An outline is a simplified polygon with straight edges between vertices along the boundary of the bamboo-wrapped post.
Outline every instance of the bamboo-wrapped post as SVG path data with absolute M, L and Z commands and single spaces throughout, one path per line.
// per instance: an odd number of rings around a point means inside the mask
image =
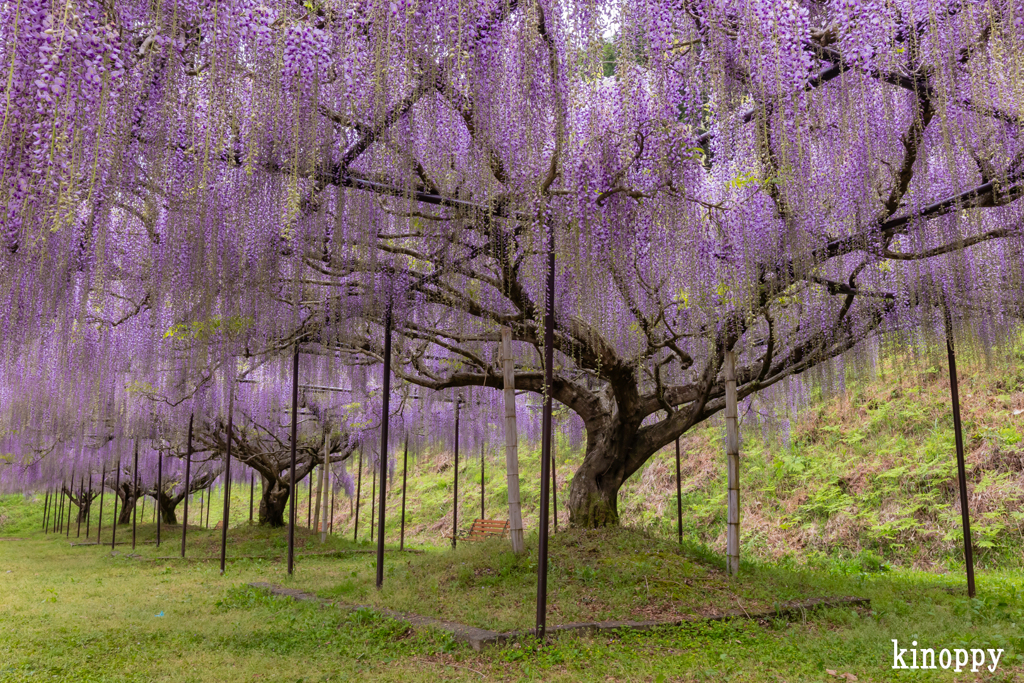
M 253 521 L 254 511 L 254 471 L 250 471 L 250 512 L 249 519 L 250 525 Z
M 374 519 L 374 515 L 377 511 L 377 477 L 374 476 L 374 469 L 371 465 L 370 472 L 370 478 L 374 480 L 370 487 L 370 543 L 374 543 L 374 532 L 376 529 L 376 524 Z
M 511 346 L 511 330 L 507 327 L 501 327 L 501 355 L 503 367 L 503 389 L 505 413 L 505 448 L 510 534 L 513 551 L 518 554 L 525 551 L 519 487 L 519 469 L 518 464 L 514 369 Z
M 725 395 L 726 399 L 725 415 L 726 425 L 726 442 L 728 477 L 727 559 L 728 575 L 735 576 L 739 573 L 740 514 L 739 453 L 738 408 L 735 369 L 735 352 L 731 350 L 726 352 L 724 362 Z
M 317 499 L 317 507 L 315 515 L 316 528 L 320 530 L 321 543 L 326 543 L 327 527 L 327 512 L 329 476 L 329 434 L 325 433 L 324 442 L 324 461 L 321 467 L 321 474 L 318 488 Z M 324 513 L 321 519 L 321 509 Z
M 554 451 L 554 436 L 552 427 L 551 441 L 552 439 L 550 460 L 551 478 L 552 508 L 552 516 L 553 526 L 552 533 L 557 533 L 558 528 L 557 523 L 557 516 L 558 512 L 557 501 L 557 491 L 556 466 Z
M 313 515 L 312 530 L 319 533 L 320 527 L 321 503 L 323 492 L 323 485 L 324 467 L 320 465 L 318 473 L 316 471 L 316 489 L 315 496 L 316 498 Z M 311 474 L 311 480 L 313 475 Z
M 329 531 L 328 525 L 330 524 L 333 518 L 332 474 L 329 462 L 329 454 L 328 452 L 327 461 L 324 466 L 324 487 L 322 515 L 322 542 L 326 543 L 326 538 Z M 330 510 L 327 509 L 330 505 Z
M 314 473 L 312 469 L 308 477 L 307 508 L 307 529 L 313 530 L 312 521 L 313 497 L 314 496 L 313 485 Z M 315 464 L 313 467 L 315 471 Z
M 481 443 L 481 477 L 480 481 L 481 499 L 481 519 L 486 519 L 485 510 L 485 448 L 483 443 Z
M 677 516 L 678 538 L 679 544 L 682 544 L 682 516 L 681 493 L 681 470 L 680 445 L 678 437 L 675 441 L 676 486 L 677 492 Z

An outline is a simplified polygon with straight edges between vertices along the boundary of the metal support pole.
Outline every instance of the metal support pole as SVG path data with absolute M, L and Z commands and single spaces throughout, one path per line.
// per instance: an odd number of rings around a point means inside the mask
M 676 480 L 677 498 L 677 516 L 678 538 L 679 544 L 682 544 L 682 516 L 681 493 L 681 474 L 680 451 L 680 445 L 678 437 L 675 441 Z
M 963 533 L 964 537 L 964 550 L 967 579 L 968 594 L 972 599 L 976 594 L 973 557 L 973 546 L 970 527 L 969 505 L 966 478 L 965 458 L 959 400 L 958 380 L 953 339 L 952 321 L 947 308 L 944 316 L 947 351 L 950 380 L 950 388 L 953 416 L 956 448 Z
M 460 418 L 460 411 L 461 397 L 457 397 L 455 404 L 455 423 L 454 446 L 454 481 L 453 504 L 453 522 L 451 542 L 452 548 L 455 549 L 457 544 L 458 518 L 458 481 L 459 459 L 459 440 Z
M 66 538 L 70 538 L 70 524 L 73 505 L 73 488 L 74 472 L 73 470 L 67 493 L 68 500 L 67 509 L 67 516 L 65 532 L 66 532 Z
M 483 443 L 481 443 L 481 481 L 480 479 L 481 487 L 481 519 L 486 519 L 485 514 L 485 448 Z
M 161 541 L 161 529 L 162 523 L 160 506 L 160 502 L 162 494 L 162 450 L 158 450 L 158 479 L 155 498 L 156 516 L 156 547 L 159 548 Z
M 362 450 L 360 450 L 357 479 L 357 492 L 355 509 L 354 528 L 354 532 L 353 541 L 356 542 L 358 538 L 358 527 L 360 506 L 361 490 L 361 477 L 363 460 L 362 455 Z
M 376 580 L 376 586 L 379 590 L 383 585 L 384 570 L 384 555 L 386 504 L 386 496 L 390 406 L 391 368 L 392 340 L 392 310 L 389 302 L 385 315 L 383 386 L 382 423 L 380 458 L 379 466 L 380 472 L 380 477 L 378 511 L 378 525 Z
M 546 628 L 546 612 L 548 563 L 549 475 L 552 452 L 552 409 L 555 273 L 555 248 L 554 227 L 549 225 L 548 268 L 546 290 L 546 305 L 544 342 L 545 366 L 545 387 L 542 426 L 541 480 L 539 526 L 538 573 L 536 612 L 536 634 L 538 638 L 544 639 Z
M 294 561 L 294 544 L 296 475 L 297 419 L 299 350 L 296 343 L 293 351 L 291 404 L 290 457 L 290 504 L 289 519 L 287 573 L 292 576 Z
M 250 512 L 249 519 L 250 525 L 253 521 L 254 505 L 254 472 L 250 472 Z
M 80 477 L 79 498 L 79 510 L 77 515 L 77 523 L 76 538 L 81 538 L 81 528 L 82 518 L 86 504 L 87 504 L 84 498 L 84 488 L 85 490 L 84 476 Z
M 42 526 L 44 533 L 48 532 L 47 531 L 47 526 L 49 506 L 50 496 L 50 491 L 46 490 L 44 494 L 44 514 Z
M 370 542 L 373 543 L 375 536 L 375 532 L 376 492 L 377 479 L 373 475 L 372 466 L 371 468 L 371 479 L 372 483 L 371 492 L 371 525 Z
M 725 411 L 728 491 L 727 544 L 727 570 L 729 575 L 736 576 L 739 572 L 740 512 L 739 454 L 738 408 L 735 369 L 735 352 L 731 350 L 725 352 L 724 365 L 725 393 L 726 402 Z
M 406 494 L 407 480 L 408 458 L 408 433 L 405 437 L 403 460 L 402 500 L 400 532 L 400 551 L 404 549 L 405 513 L 406 511 Z
M 191 458 L 193 450 L 193 421 L 194 415 L 190 415 L 187 440 L 185 477 L 184 488 L 184 517 L 182 526 L 181 555 L 184 559 L 186 550 L 186 539 L 188 520 L 188 510 L 190 494 L 190 480 Z
M 92 476 L 90 470 L 89 485 L 87 495 L 88 506 L 86 510 L 86 539 L 90 538 L 91 524 L 91 512 L 92 490 Z
M 55 533 L 59 533 L 63 531 L 63 521 L 65 490 L 65 482 L 62 480 L 60 487 L 58 513 L 54 525 Z
M 97 545 L 101 543 L 101 537 L 103 514 L 103 510 L 105 487 L 105 479 L 106 465 L 104 461 L 102 468 L 100 487 L 100 504 L 98 518 Z
M 224 498 L 223 509 L 220 567 L 221 576 L 225 573 L 226 557 L 226 545 L 228 528 L 230 520 L 230 496 L 231 482 L 230 475 L 233 426 L 233 410 L 234 382 L 232 381 L 229 393 L 227 423 L 227 439 L 223 494 Z
M 320 489 L 322 496 L 318 494 L 318 523 L 320 527 L 321 543 L 325 543 L 328 532 L 328 508 L 329 500 L 333 500 L 330 496 L 330 476 L 331 472 L 329 464 L 330 450 L 330 441 L 329 434 L 325 434 L 324 457 L 324 463 L 321 468 L 322 474 L 322 481 L 320 485 Z M 322 516 L 319 514 L 322 509 Z
M 136 546 L 137 516 L 139 483 L 138 460 L 138 439 L 135 439 L 134 448 L 134 461 L 133 478 L 132 482 L 133 488 L 132 523 L 132 548 L 134 552 Z
M 57 532 L 60 533 L 65 531 L 65 509 L 68 504 L 65 499 L 67 499 L 66 482 L 62 480 L 61 487 L 61 491 L 60 508 L 58 520 Z

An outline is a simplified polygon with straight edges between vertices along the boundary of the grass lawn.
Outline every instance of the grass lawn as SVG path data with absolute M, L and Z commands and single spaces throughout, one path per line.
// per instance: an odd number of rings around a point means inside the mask
M 367 610 L 349 612 L 273 597 L 244 585 L 255 580 L 309 590 L 342 602 L 377 605 L 443 617 L 498 630 L 532 625 L 536 556 L 514 558 L 500 542 L 407 554 L 389 553 L 384 591 L 373 590 L 373 555 L 346 551 L 371 547 L 332 537 L 325 547 L 305 532 L 298 533 L 299 552 L 337 551 L 332 555 L 309 555 L 299 558 L 294 578 L 286 577 L 284 532 L 244 526 L 230 530 L 230 554 L 270 556 L 232 561 L 221 577 L 218 562 L 163 559 L 177 554 L 179 529 L 166 529 L 161 550 L 149 543 L 156 527 L 141 524 L 135 558 L 128 546 L 70 547 L 65 539 L 30 530 L 41 505 L 18 496 L 0 500 L 10 520 L 2 535 L 26 540 L 0 542 L 0 681 L 298 681 L 359 680 L 840 681 L 829 670 L 865 681 L 970 680 L 1024 681 L 1024 574 L 1006 569 L 981 572 L 978 600 L 965 597 L 959 576 L 902 571 L 849 573 L 752 563 L 737 581 L 721 574 L 722 559 L 697 546 L 679 547 L 627 529 L 561 533 L 553 537 L 549 624 L 589 619 L 670 618 L 681 614 L 770 607 L 777 602 L 808 596 L 852 595 L 872 598 L 871 610 L 836 609 L 810 614 L 798 622 L 738 620 L 607 636 L 562 636 L 543 646 L 526 641 L 475 653 L 443 632 L 416 630 Z M 892 670 L 892 638 L 936 648 L 1005 648 L 996 674 Z M 220 531 L 189 529 L 189 555 L 217 556 Z

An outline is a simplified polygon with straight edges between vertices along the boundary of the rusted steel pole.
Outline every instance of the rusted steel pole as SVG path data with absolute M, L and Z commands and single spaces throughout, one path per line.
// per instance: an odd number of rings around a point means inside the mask
M 160 505 L 160 501 L 162 493 L 162 450 L 158 450 L 158 477 L 155 500 L 156 516 L 156 547 L 159 548 L 161 543 L 161 529 L 162 523 Z
M 355 508 L 354 527 L 354 531 L 353 542 L 357 541 L 358 537 L 358 528 L 361 492 L 361 477 L 363 460 L 362 455 L 362 450 L 360 450 L 357 479 L 357 492 Z
M 73 505 L 73 498 L 72 500 L 73 490 L 74 471 L 73 469 L 67 492 L 68 503 L 67 504 L 67 515 L 65 531 L 66 535 L 66 539 L 70 537 L 70 524 Z
M 403 458 L 402 502 L 400 532 L 400 550 L 404 550 L 405 515 L 406 509 L 407 470 L 408 468 L 408 434 L 406 434 L 405 439 Z
M 87 495 L 88 506 L 86 510 L 86 539 L 90 538 L 91 524 L 91 512 L 92 490 L 92 476 L 90 470 L 89 485 Z
M 290 497 L 287 572 L 290 576 L 293 572 L 294 562 L 294 539 L 296 508 L 295 503 L 296 486 L 297 416 L 299 351 L 296 343 L 293 351 L 291 404 L 290 461 L 291 468 L 290 475 Z
M 958 381 L 951 318 L 947 309 L 944 316 L 947 352 L 950 381 L 950 388 L 955 437 L 963 534 L 964 538 L 964 551 L 967 579 L 968 594 L 972 599 L 976 594 L 972 541 L 970 526 L 969 504 L 966 477 L 965 456 L 959 398 Z
M 191 459 L 193 448 L 193 426 L 194 414 L 190 414 L 187 439 L 186 460 L 184 491 L 184 517 L 182 525 L 181 556 L 185 558 L 189 499 L 191 495 L 190 490 L 190 481 Z
M 457 544 L 458 520 L 458 481 L 459 459 L 460 401 L 458 396 L 455 403 L 455 423 L 454 446 L 454 481 L 453 504 L 453 514 L 451 544 L 454 550 Z
M 223 495 L 224 495 L 221 542 L 220 569 L 221 576 L 225 573 L 227 535 L 230 518 L 230 499 L 231 481 L 230 477 L 233 428 L 233 412 L 234 382 L 232 382 L 229 392 L 227 423 L 227 445 L 226 450 Z
M 138 499 L 137 495 L 139 490 L 138 451 L 138 439 L 136 439 L 134 446 L 133 492 L 132 519 L 132 548 L 134 552 L 136 545 L 137 518 Z
M 106 465 L 104 461 L 103 465 L 100 486 L 100 504 L 98 518 L 98 522 L 97 543 L 98 545 L 101 541 L 102 519 L 105 488 L 105 479 Z
M 536 636 L 541 639 L 545 638 L 546 626 L 547 580 L 548 570 L 549 471 L 552 455 L 552 407 L 553 367 L 555 273 L 555 246 L 554 227 L 549 225 L 548 268 L 546 290 L 546 306 L 544 339 L 545 371 L 545 387 L 542 426 L 541 480 L 539 524 L 538 559 L 538 575 L 536 609 Z
M 680 445 L 678 437 L 675 441 L 676 484 L 677 492 L 677 516 L 678 538 L 679 544 L 682 544 L 682 516 L 681 493 L 681 474 L 680 451 Z
M 382 418 L 380 458 L 379 467 L 380 475 L 378 509 L 377 540 L 376 586 L 378 590 L 382 587 L 384 575 L 384 556 L 387 472 L 389 429 L 391 372 L 392 336 L 392 310 L 389 302 L 385 317 Z

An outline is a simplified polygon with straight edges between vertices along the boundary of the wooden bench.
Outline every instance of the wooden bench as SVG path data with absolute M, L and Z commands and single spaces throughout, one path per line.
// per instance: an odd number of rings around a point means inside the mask
M 502 537 L 509 534 L 509 522 L 506 520 L 497 520 L 475 519 L 471 528 L 468 533 L 458 537 L 458 540 L 473 541 L 480 541 L 492 537 Z M 449 534 L 446 538 L 452 538 Z

